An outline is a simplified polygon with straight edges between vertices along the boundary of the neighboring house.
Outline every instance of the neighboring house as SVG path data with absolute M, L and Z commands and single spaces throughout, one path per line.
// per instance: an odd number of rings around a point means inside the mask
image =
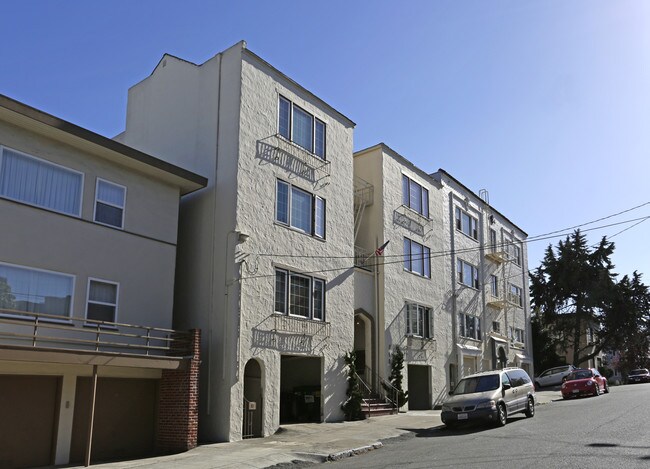
M 182 198 L 175 309 L 176 327 L 203 329 L 200 405 L 200 434 L 203 440 L 220 441 L 273 434 L 282 422 L 342 420 L 346 389 L 344 353 L 353 349 L 354 288 L 353 171 L 352 154 L 353 122 L 247 49 L 243 41 L 199 65 L 165 54 L 150 76 L 129 90 L 126 130 L 115 138 L 210 179 L 208 189 Z
M 386 145 L 379 144 L 354 154 L 357 217 L 356 232 L 357 268 L 355 272 L 355 349 L 361 362 L 385 379 L 389 377 L 391 352 L 399 345 L 404 354 L 404 387 L 409 390 L 408 410 L 431 409 L 436 398 L 447 390 L 445 373 L 453 353 L 451 313 L 445 304 L 445 295 L 450 287 L 446 275 L 449 257 L 439 255 L 445 248 L 446 232 L 443 223 L 443 194 L 439 183 Z M 381 257 L 372 256 L 375 247 L 390 241 Z
M 171 330 L 179 204 L 180 197 L 205 187 L 207 179 L 0 95 L 0 214 L 3 221 L 0 237 L 0 467 L 48 466 L 188 449 L 196 444 L 196 411 L 194 403 L 198 368 L 197 334 Z M 89 450 L 89 426 L 93 426 L 91 454 Z
M 571 364 L 577 367 L 584 368 L 602 368 L 606 356 L 605 352 L 600 349 L 593 357 L 576 364 L 574 349 L 573 334 L 565 334 L 564 341 L 568 347 L 564 348 L 561 344 L 557 344 L 557 354 L 564 363 Z M 584 332 L 580 336 L 579 341 L 580 357 L 584 357 L 592 354 L 597 351 L 597 335 L 600 328 L 600 324 L 596 318 L 584 318 L 582 322 Z M 567 324 L 560 329 L 567 330 L 571 330 L 574 326 L 575 316 L 572 312 L 556 316 L 556 328 L 561 324 Z
M 390 352 L 398 345 L 405 351 L 405 383 L 409 393 L 408 409 L 433 408 L 463 375 L 517 364 L 532 374 L 526 244 L 526 234 L 489 204 L 486 193 L 481 198 L 442 169 L 430 176 L 383 143 L 355 153 L 356 262 L 355 283 L 355 350 L 364 363 L 384 379 L 388 377 Z M 390 241 L 382 258 L 372 257 L 373 248 Z
M 431 175 L 440 184 L 445 195 L 444 228 L 447 232 L 444 251 L 450 253 L 447 263 L 450 278 L 448 301 L 454 326 L 455 359 L 449 368 L 449 379 L 452 386 L 462 376 L 479 371 L 500 368 L 507 366 L 520 366 L 532 376 L 533 370 L 526 238 L 527 234 L 489 204 L 487 191 L 482 191 L 477 195 L 448 173 L 442 169 Z

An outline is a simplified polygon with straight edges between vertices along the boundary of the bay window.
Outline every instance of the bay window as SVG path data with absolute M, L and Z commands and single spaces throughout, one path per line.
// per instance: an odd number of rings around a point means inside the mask
M 325 123 L 284 97 L 280 96 L 279 101 L 278 130 L 278 134 L 288 140 L 293 142 L 321 159 L 325 159 L 326 137 L 326 127 Z
M 404 270 L 414 273 L 427 278 L 431 278 L 430 257 L 430 248 L 416 242 L 408 238 L 404 238 L 404 252 L 403 256 L 404 260 Z
M 473 239 L 478 240 L 478 220 L 464 211 L 457 207 L 456 206 L 455 213 L 455 219 L 456 229 L 462 232 Z
M 462 313 L 458 313 L 459 336 L 477 340 L 481 340 L 481 321 L 479 317 L 466 314 Z
M 478 268 L 460 259 L 457 259 L 457 274 L 458 282 L 464 285 L 474 288 L 478 289 L 479 285 Z
M 291 227 L 313 236 L 324 239 L 326 232 L 326 200 L 280 180 L 277 180 L 276 189 L 276 195 L 275 218 L 277 222 Z
M 323 321 L 325 318 L 325 280 L 278 268 L 275 272 L 275 312 L 280 314 L 298 316 L 309 319 Z
M 413 303 L 406 303 L 406 336 L 414 336 L 428 339 L 433 338 L 433 321 L 432 308 Z

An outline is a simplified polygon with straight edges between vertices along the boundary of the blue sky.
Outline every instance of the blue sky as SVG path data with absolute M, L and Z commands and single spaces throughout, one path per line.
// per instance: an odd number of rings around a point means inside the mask
M 110 2 L 3 0 L 3 33 L 0 42 L 0 93 L 110 137 L 124 129 L 127 89 L 148 75 L 165 51 L 199 64 L 243 38 L 251 49 L 356 122 L 355 150 L 383 141 L 427 172 L 444 168 L 473 190 L 488 189 L 491 203 L 532 236 L 588 222 L 650 201 L 650 2 L 640 1 L 372 1 L 212 1 L 114 0 Z M 638 270 L 650 276 L 650 254 L 644 243 L 650 234 L 649 220 L 614 237 L 617 248 L 613 259 L 620 274 Z M 545 247 L 556 239 L 529 243 L 530 269 L 538 265 Z M 650 216 L 650 204 L 593 226 Z M 588 232 L 595 243 L 601 235 L 611 236 L 633 224 L 629 223 Z

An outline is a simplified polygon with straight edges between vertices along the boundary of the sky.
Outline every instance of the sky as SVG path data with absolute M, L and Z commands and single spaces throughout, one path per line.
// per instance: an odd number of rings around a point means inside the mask
M 650 190 L 650 1 L 596 0 L 354 1 L 221 1 L 113 0 L 109 2 L 24 0 L 0 0 L 3 23 L 0 45 L 0 93 L 111 138 L 125 128 L 127 89 L 148 76 L 165 52 L 200 64 L 243 38 L 247 47 L 357 123 L 354 135 L 355 151 L 383 142 L 428 173 L 443 168 L 475 192 L 488 189 L 490 203 L 532 237 L 591 222 L 641 205 L 623 214 L 583 226 L 592 244 L 607 236 L 615 242 L 614 263 L 618 274 L 646 273 L 645 282 L 650 284 L 650 253 L 644 243 L 650 236 Z M 536 269 L 549 243 L 557 244 L 559 237 L 528 243 L 529 269 Z

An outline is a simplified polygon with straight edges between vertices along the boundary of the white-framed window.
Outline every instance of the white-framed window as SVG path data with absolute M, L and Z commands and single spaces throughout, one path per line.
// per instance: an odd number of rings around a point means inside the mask
M 499 298 L 499 286 L 498 277 L 495 275 L 490 275 L 490 291 L 491 295 L 495 298 Z
M 75 276 L 72 275 L 10 264 L 0 263 L 0 312 L 7 314 L 14 312 L 20 312 L 52 315 L 67 318 L 71 316 L 74 293 Z
M 477 340 L 481 340 L 481 321 L 479 317 L 462 313 L 458 313 L 459 336 Z
M 403 246 L 404 250 L 403 254 L 404 260 L 404 270 L 414 273 L 427 278 L 431 278 L 430 255 L 430 248 L 405 237 Z
M 84 174 L 68 168 L 33 156 L 4 147 L 0 147 L 0 196 L 9 199 L 18 201 L 39 207 L 77 217 L 81 217 L 81 211 Z
M 279 314 L 298 316 L 309 319 L 323 321 L 325 320 L 325 281 L 321 279 L 286 270 L 287 269 L 275 268 L 275 312 Z
M 510 337 L 511 341 L 517 342 L 522 344 L 526 343 L 524 341 L 524 330 L 510 326 Z
M 510 284 L 508 299 L 510 302 L 523 308 L 523 293 L 522 288 L 514 284 Z
M 87 294 L 86 319 L 109 322 L 117 322 L 117 315 L 119 291 L 119 283 L 99 279 L 89 278 Z
M 406 303 L 406 336 L 414 336 L 428 339 L 433 338 L 433 319 L 432 308 L 414 303 Z
M 321 198 L 290 184 L 278 179 L 276 186 L 276 194 L 275 217 L 276 221 L 313 236 L 324 239 L 326 234 L 326 203 L 325 199 Z
M 499 321 L 493 321 L 492 326 L 492 328 L 493 332 L 500 333 L 501 331 L 501 325 Z
M 462 232 L 473 239 L 478 240 L 478 220 L 463 210 L 459 207 L 455 207 L 455 221 L 456 229 Z
M 124 215 L 126 195 L 126 187 L 97 177 L 95 196 L 94 221 L 103 224 L 118 228 L 123 228 L 124 222 Z
M 293 142 L 322 159 L 326 159 L 326 124 L 311 114 L 289 100 L 283 96 L 279 96 L 278 133 L 283 137 Z
M 469 287 L 477 289 L 479 288 L 479 283 L 478 268 L 473 265 L 468 263 L 461 259 L 457 259 L 457 274 L 458 282 Z
M 510 251 L 510 257 L 516 265 L 521 266 L 522 262 L 521 249 L 521 247 L 513 242 L 509 245 Z
M 402 204 L 412 209 L 424 217 L 429 218 L 429 190 L 407 176 L 403 174 L 402 177 Z

